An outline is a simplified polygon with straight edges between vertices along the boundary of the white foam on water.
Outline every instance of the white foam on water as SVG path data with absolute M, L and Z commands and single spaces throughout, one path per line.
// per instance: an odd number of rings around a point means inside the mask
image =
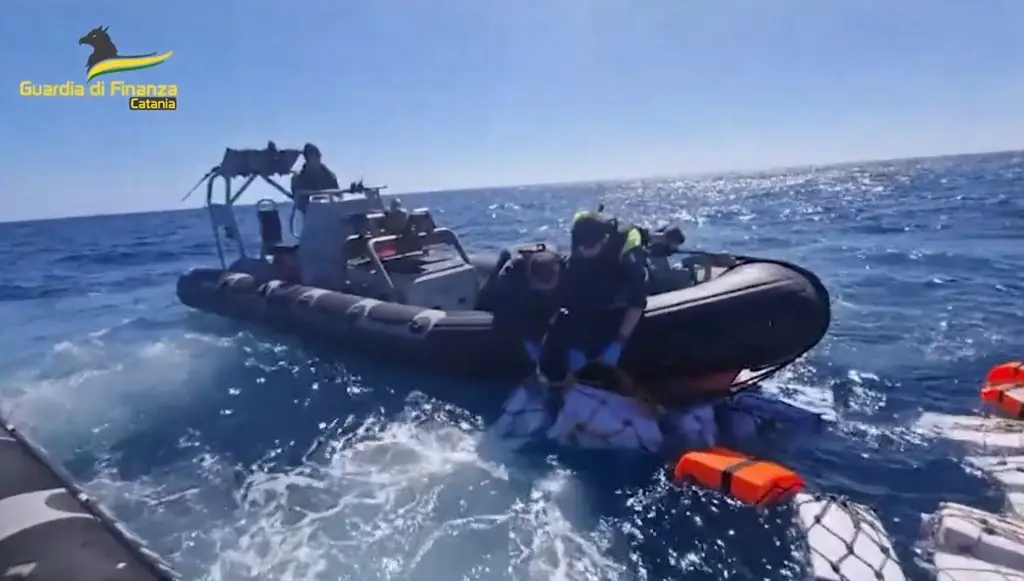
M 237 467 L 233 459 L 204 450 L 201 433 L 181 446 L 190 450 L 188 458 L 140 477 L 123 478 L 105 460 L 85 487 L 188 577 L 207 581 L 352 579 L 613 580 L 633 578 L 636 556 L 622 527 L 603 521 L 589 505 L 587 487 L 569 471 L 549 465 L 526 470 L 510 467 L 521 461 L 514 452 L 481 448 L 483 436 L 470 421 L 454 425 L 431 421 L 431 402 L 410 397 L 404 416 L 395 422 L 375 417 L 358 419 L 344 434 L 329 440 L 297 467 Z M 96 454 L 150 423 L 153 416 L 202 405 L 216 371 L 226 365 L 237 365 L 241 347 L 247 365 L 270 369 L 289 363 L 281 345 L 253 344 L 252 337 L 147 331 L 142 341 L 132 332 L 102 330 L 57 344 L 38 371 L 13 374 L 0 392 L 12 420 L 35 437 L 59 460 L 73 456 L 90 437 Z M 803 385 L 794 372 L 785 372 L 766 384 L 766 389 L 816 410 L 831 411 L 830 389 Z
M 137 481 L 125 482 L 108 472 L 85 486 L 131 525 L 189 575 L 209 581 L 379 579 L 592 580 L 625 578 L 625 566 L 606 555 L 614 531 L 599 526 L 597 531 L 580 530 L 562 508 L 568 500 L 578 509 L 582 492 L 570 474 L 556 469 L 532 482 L 510 477 L 508 469 L 476 453 L 481 434 L 454 427 L 409 420 L 388 423 L 373 418 L 349 434 L 329 443 L 326 450 L 294 469 L 249 471 L 239 487 L 235 471 L 218 458 L 206 454 Z
M 836 398 L 832 388 L 808 385 L 802 381 L 801 372 L 806 369 L 806 365 L 801 362 L 793 366 L 783 370 L 762 383 L 762 389 L 765 393 L 777 396 L 784 401 L 823 415 L 827 419 L 836 420 Z
M 572 520 L 588 513 L 584 496 L 569 472 L 550 469 L 526 478 L 521 472 L 511 477 L 504 464 L 515 457 L 478 449 L 482 434 L 471 425 L 445 425 L 429 419 L 429 400 L 410 398 L 406 415 L 399 422 L 367 417 L 357 428 L 321 446 L 314 457 L 293 468 L 238 468 L 233 460 L 203 450 L 201 433 L 180 446 L 191 451 L 189 458 L 137 478 L 122 479 L 112 458 L 97 463 L 97 473 L 84 487 L 187 576 L 211 581 L 352 579 L 622 579 L 624 567 L 604 554 L 613 531 L 586 523 L 580 529 Z M 238 362 L 238 349 L 265 351 L 263 344 L 253 347 L 251 337 L 230 337 L 180 332 L 138 340 L 133 332 L 105 329 L 58 343 L 36 369 L 10 372 L 0 393 L 8 418 L 42 444 L 58 462 L 77 455 L 89 438 L 97 455 L 150 423 L 155 416 L 202 404 L 211 376 L 220 366 Z M 567 503 L 574 508 L 571 517 L 562 509 Z
M 181 334 L 152 337 L 139 341 L 128 341 L 114 336 L 108 328 L 55 344 L 37 368 L 13 371 L 0 385 L 0 410 L 18 427 L 35 437 L 53 453 L 59 456 L 66 450 L 87 447 L 87 440 L 101 447 L 127 434 L 139 423 L 159 414 L 171 413 L 180 406 L 190 405 L 200 384 L 195 379 L 207 376 L 223 358 L 232 340 L 199 334 Z

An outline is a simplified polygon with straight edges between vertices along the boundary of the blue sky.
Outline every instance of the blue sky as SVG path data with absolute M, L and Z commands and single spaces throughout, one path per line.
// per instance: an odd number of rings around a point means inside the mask
M 1024 3 L 1020 0 L 846 0 L 829 2 L 733 0 L 303 0 L 299 1 L 233 0 L 156 2 L 7 0 L 0 39 L 0 65 L 7 87 L 0 94 L 3 122 L 0 220 L 179 208 L 182 193 L 221 156 L 223 146 L 318 143 L 341 179 L 364 177 L 404 191 L 674 174 L 1024 147 Z M 18 81 L 83 81 L 88 50 L 76 40 L 97 25 L 106 25 L 122 53 L 175 52 L 165 65 L 119 78 L 180 86 L 178 112 L 129 112 L 123 99 L 30 99 L 17 96 Z

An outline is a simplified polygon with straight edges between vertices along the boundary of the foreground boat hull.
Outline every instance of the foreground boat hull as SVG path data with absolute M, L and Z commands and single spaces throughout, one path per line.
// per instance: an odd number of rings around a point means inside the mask
M 495 330 L 491 313 L 479 311 L 442 311 L 275 281 L 265 281 L 248 274 L 215 269 L 193 269 L 181 275 L 176 290 L 181 303 L 198 310 L 261 325 L 307 338 L 328 340 L 374 355 L 386 357 L 388 361 L 446 373 L 481 378 L 519 377 L 530 369 L 517 339 Z M 652 296 L 646 312 L 622 358 L 621 368 L 648 381 L 679 375 L 699 375 L 737 369 L 760 369 L 788 364 L 811 349 L 826 334 L 831 318 L 829 295 L 816 275 L 794 265 L 775 261 L 751 260 L 708 282 L 696 286 Z
M 70 479 L 52 464 L 41 451 L 0 418 L 0 569 L 5 578 L 44 581 L 104 580 L 109 581 L 176 581 L 181 579 L 154 554 L 143 547 L 127 530 L 72 484 Z

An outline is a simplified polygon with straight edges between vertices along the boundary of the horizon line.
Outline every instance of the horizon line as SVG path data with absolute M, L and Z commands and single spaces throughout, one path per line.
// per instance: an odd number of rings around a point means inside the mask
M 625 177 L 514 184 L 483 185 L 453 188 L 421 190 L 404 192 L 388 193 L 385 197 L 398 196 L 449 193 L 469 193 L 487 190 L 521 188 L 559 187 L 605 183 L 618 183 L 642 181 L 652 181 L 687 178 L 728 177 L 792 171 L 853 166 L 865 164 L 878 164 L 959 157 L 968 157 L 997 155 L 1024 152 L 1024 148 L 1013 149 L 950 153 L 890 158 L 883 158 L 787 165 L 759 168 L 689 172 L 638 177 Z M 205 205 L 195 207 L 88 214 L 75 214 L 60 216 L 7 220 L 0 218 L 0 225 L 83 219 L 128 216 L 192 211 L 202 209 Z M 253 204 L 235 204 L 244 207 Z

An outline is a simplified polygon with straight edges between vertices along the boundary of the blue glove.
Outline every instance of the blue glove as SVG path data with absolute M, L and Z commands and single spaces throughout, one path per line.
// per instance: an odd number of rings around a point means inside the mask
M 568 352 L 568 368 L 570 374 L 574 374 L 581 369 L 587 364 L 587 359 L 585 355 L 581 350 L 573 349 Z
M 528 357 L 534 362 L 538 362 L 541 356 L 542 352 L 541 346 L 534 342 L 526 340 L 528 341 L 524 341 L 523 345 Z
M 609 367 L 616 367 L 621 356 L 623 347 L 622 343 L 618 341 L 614 341 L 605 348 L 598 357 L 598 360 Z

